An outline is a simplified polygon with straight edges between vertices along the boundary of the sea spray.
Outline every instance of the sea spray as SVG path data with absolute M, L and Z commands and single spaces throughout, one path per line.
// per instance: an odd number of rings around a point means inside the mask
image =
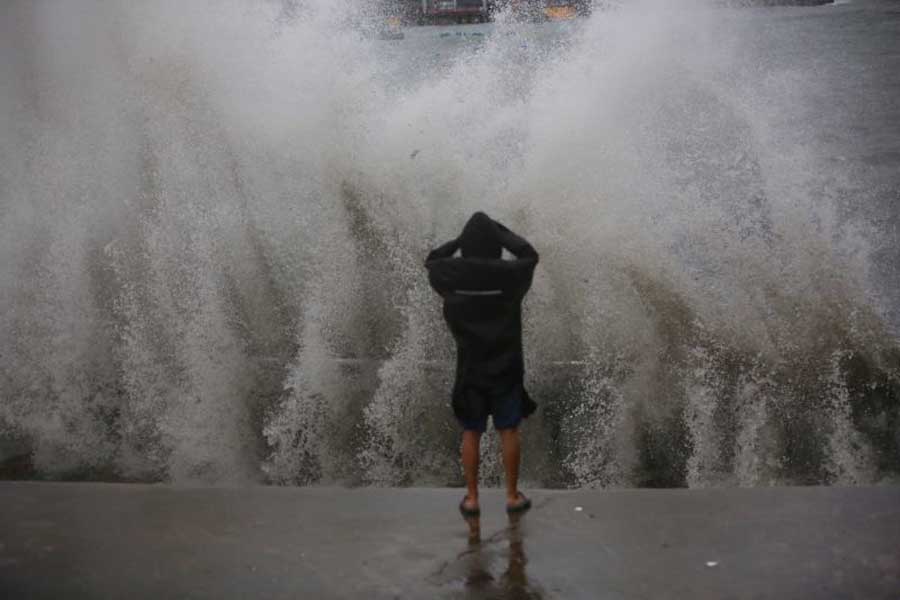
M 31 456 L 32 476 L 168 481 L 376 484 L 459 483 L 458 430 L 449 407 L 454 351 L 421 264 L 429 248 L 455 235 L 469 213 L 482 208 L 534 241 L 542 257 L 524 311 L 528 386 L 542 409 L 524 426 L 525 480 L 551 486 L 692 486 L 875 482 L 900 472 L 898 342 L 883 319 L 869 258 L 881 232 L 863 220 L 848 220 L 836 204 L 854 173 L 823 159 L 815 146 L 817 75 L 786 67 L 750 44 L 754 27 L 740 11 L 636 1 L 566 24 L 519 23 L 507 15 L 473 29 L 483 35 L 445 39 L 433 28 L 412 28 L 403 42 L 380 43 L 355 3 L 313 1 L 284 3 L 12 3 L 2 18 L 0 126 L 0 436 Z M 496 440 L 484 442 L 486 482 L 500 482 Z

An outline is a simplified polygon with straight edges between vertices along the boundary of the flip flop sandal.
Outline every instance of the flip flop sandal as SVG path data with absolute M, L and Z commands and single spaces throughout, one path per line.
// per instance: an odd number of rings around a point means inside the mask
M 465 505 L 466 496 L 461 501 L 459 505 L 459 510 L 461 514 L 465 517 L 476 517 L 480 515 L 480 508 L 467 508 Z
M 521 513 L 526 511 L 530 509 L 532 505 L 531 500 L 522 493 L 518 492 L 517 498 L 521 499 L 521 502 L 511 506 L 507 506 L 506 511 L 509 514 Z

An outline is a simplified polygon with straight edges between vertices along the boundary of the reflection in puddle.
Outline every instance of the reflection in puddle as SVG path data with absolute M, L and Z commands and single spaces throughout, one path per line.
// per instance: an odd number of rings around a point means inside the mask
M 527 561 L 524 548 L 524 540 L 521 523 L 523 514 L 509 515 L 509 526 L 483 541 L 481 537 L 480 517 L 465 517 L 469 530 L 467 550 L 459 555 L 457 562 L 464 577 L 464 589 L 461 597 L 476 599 L 535 600 L 543 598 L 541 591 L 535 586 L 529 583 L 526 572 Z M 501 560 L 506 553 L 506 561 Z M 504 539 L 508 545 L 503 547 Z

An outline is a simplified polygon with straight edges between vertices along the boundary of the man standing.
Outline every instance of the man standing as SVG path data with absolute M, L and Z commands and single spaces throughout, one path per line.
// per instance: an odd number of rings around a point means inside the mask
M 526 511 L 532 504 L 517 488 L 520 457 L 519 422 L 536 410 L 536 405 L 529 397 L 523 386 L 524 366 L 522 344 L 521 303 L 531 284 L 538 254 L 528 242 L 482 212 L 476 212 L 467 222 L 460 236 L 432 251 L 426 260 L 430 284 L 444 298 L 443 314 L 457 345 L 456 377 L 452 395 L 453 411 L 463 428 L 462 459 L 468 490 L 460 505 L 461 512 L 467 516 L 479 515 L 478 486 L 479 444 L 490 414 L 500 435 L 506 478 L 506 510 L 511 513 Z M 508 261 L 502 258 L 503 247 L 516 257 Z M 454 256 L 459 249 L 461 257 Z

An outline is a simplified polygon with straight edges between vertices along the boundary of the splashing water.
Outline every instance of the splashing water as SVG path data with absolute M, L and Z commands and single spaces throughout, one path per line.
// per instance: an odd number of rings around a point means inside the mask
M 528 383 L 542 410 L 524 428 L 526 480 L 549 486 L 686 486 L 874 482 L 900 473 L 900 353 L 870 279 L 870 253 L 880 231 L 839 215 L 835 170 L 810 143 L 816 127 L 813 74 L 772 65 L 747 42 L 755 28 L 746 12 L 638 1 L 569 24 L 523 24 L 502 13 L 495 24 L 456 29 L 416 28 L 401 42 L 381 42 L 366 32 L 356 3 L 310 1 L 299 3 L 6 3 L 0 24 L 0 320 L 0 436 L 9 447 L 29 452 L 37 476 L 171 481 L 309 483 L 338 481 L 387 485 L 459 483 L 458 431 L 449 410 L 453 349 L 421 263 L 429 247 L 454 235 L 468 213 L 482 208 L 524 233 L 543 254 L 525 314 Z M 485 481 L 500 482 L 496 440 L 485 440 Z

